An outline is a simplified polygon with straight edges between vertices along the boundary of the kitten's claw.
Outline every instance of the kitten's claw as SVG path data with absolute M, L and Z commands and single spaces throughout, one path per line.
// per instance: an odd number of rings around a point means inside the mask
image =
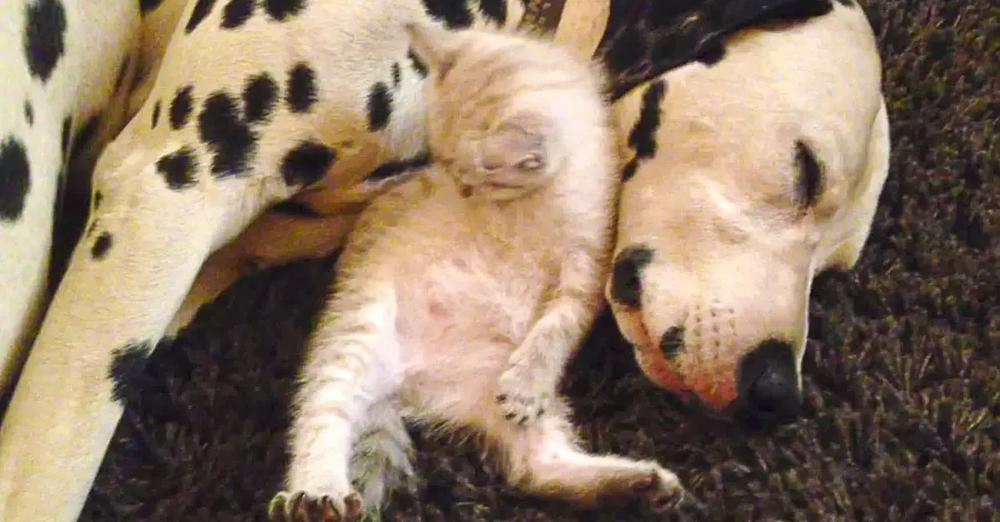
M 501 375 L 498 382 L 499 393 L 494 397 L 505 419 L 518 425 L 525 425 L 538 419 L 544 415 L 549 402 L 555 397 L 555 385 L 549 384 L 542 376 L 523 365 L 514 365 Z
M 340 502 L 335 501 L 332 497 L 326 495 L 318 497 L 301 492 L 279 492 L 270 502 L 268 508 L 268 514 L 270 522 L 352 522 L 358 520 L 361 514 L 361 497 L 356 493 L 349 494 Z

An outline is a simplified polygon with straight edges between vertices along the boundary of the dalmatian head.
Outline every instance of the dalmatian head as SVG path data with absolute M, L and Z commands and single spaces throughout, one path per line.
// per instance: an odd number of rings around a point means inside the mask
M 810 285 L 815 274 L 829 267 L 853 265 L 866 238 L 887 170 L 888 128 L 880 84 L 880 62 L 871 30 L 859 6 L 839 6 L 829 14 L 802 24 L 777 24 L 736 33 L 713 58 L 685 65 L 631 91 L 616 104 L 622 154 L 625 161 L 614 264 L 605 291 L 623 335 L 633 344 L 640 367 L 655 383 L 716 409 L 759 424 L 774 425 L 795 418 L 802 402 L 801 363 L 806 340 Z

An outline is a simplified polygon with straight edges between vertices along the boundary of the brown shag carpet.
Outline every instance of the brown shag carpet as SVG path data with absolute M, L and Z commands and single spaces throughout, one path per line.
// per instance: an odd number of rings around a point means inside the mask
M 992 0 L 871 0 L 865 5 L 881 42 L 893 135 L 892 168 L 866 253 L 854 272 L 822 275 L 814 289 L 809 346 L 805 364 L 805 418 L 771 434 L 754 434 L 699 417 L 644 380 L 609 318 L 603 318 L 571 371 L 567 386 L 581 431 L 590 448 L 658 459 L 675 470 L 702 503 L 677 513 L 684 520 L 915 520 L 999 521 L 1000 513 L 1000 143 L 998 139 L 1000 15 Z M 159 350 L 142 376 L 85 508 L 84 520 L 228 521 L 263 520 L 262 508 L 275 491 L 283 473 L 288 399 L 306 335 L 330 274 L 331 261 L 298 263 L 249 278 L 204 310 L 195 324 L 167 350 Z M 471 447 L 418 437 L 420 483 L 417 497 L 398 495 L 389 515 L 401 520 L 642 520 L 638 513 L 573 513 L 564 506 L 529 499 L 506 487 Z

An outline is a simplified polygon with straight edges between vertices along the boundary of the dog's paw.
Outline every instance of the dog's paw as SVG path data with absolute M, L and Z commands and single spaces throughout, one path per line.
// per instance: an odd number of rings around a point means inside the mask
M 525 425 L 539 419 L 552 409 L 552 402 L 555 398 L 555 391 L 556 385 L 553 380 L 537 369 L 524 365 L 515 364 L 505 371 L 498 380 L 498 392 L 496 396 L 496 401 L 503 415 L 506 419 L 519 425 Z
M 342 498 L 336 498 L 329 496 L 315 496 L 300 491 L 298 492 L 280 492 L 270 502 L 268 508 L 268 514 L 270 522 L 350 522 L 358 520 L 361 514 L 361 498 L 355 491 Z

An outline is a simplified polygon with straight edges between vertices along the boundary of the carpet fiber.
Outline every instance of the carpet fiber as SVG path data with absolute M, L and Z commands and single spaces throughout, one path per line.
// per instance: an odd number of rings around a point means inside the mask
M 591 449 L 656 459 L 676 471 L 700 502 L 675 514 L 685 520 L 913 520 L 1000 521 L 1000 237 L 1000 145 L 998 141 L 1000 14 L 991 0 L 871 0 L 865 5 L 878 34 L 885 67 L 893 143 L 891 171 L 867 249 L 855 271 L 823 274 L 815 285 L 804 374 L 806 413 L 798 423 L 770 434 L 744 432 L 722 422 L 703 418 L 646 382 L 609 317 L 602 317 L 565 383 L 582 436 Z M 196 322 L 167 349 L 158 350 L 128 395 L 129 404 L 85 509 L 85 521 L 134 520 L 263 520 L 262 508 L 277 488 L 284 470 L 288 399 L 307 333 L 334 265 L 329 260 L 297 263 L 248 278 L 201 312 Z M 390 520 L 642 520 L 640 513 L 572 513 L 564 505 L 533 500 L 507 487 L 471 446 L 416 435 L 420 481 L 416 495 L 396 495 L 390 511 Z

